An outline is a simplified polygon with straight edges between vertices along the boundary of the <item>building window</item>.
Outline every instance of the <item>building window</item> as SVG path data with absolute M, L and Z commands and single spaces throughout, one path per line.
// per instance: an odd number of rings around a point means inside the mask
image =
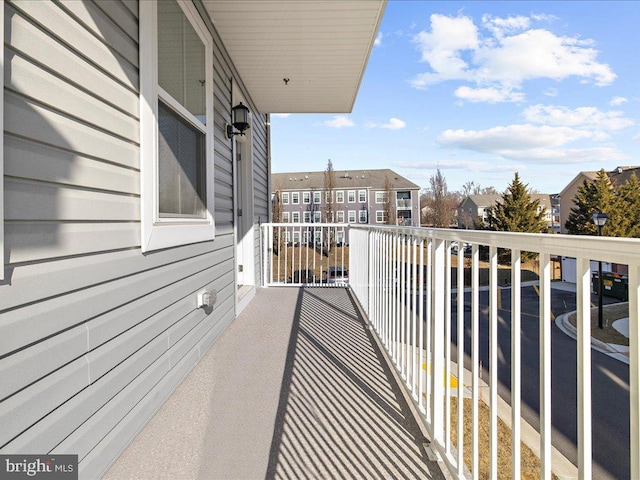
M 293 241 L 295 244 L 299 243 L 300 239 L 300 231 L 296 230 L 294 230 L 293 233 Z
M 304 212 L 303 213 L 303 222 L 306 223 L 310 223 L 310 212 L 306 211 Z
M 376 192 L 375 195 L 375 203 L 378 204 L 383 204 L 388 203 L 388 193 L 386 192 Z
M 319 211 L 315 211 L 314 214 L 314 222 L 317 223 L 321 223 L 322 219 L 321 218 L 321 212 Z
M 344 213 L 346 212 L 342 211 L 337 211 L 336 214 L 337 223 L 344 223 L 345 219 Z
M 283 212 L 282 217 L 283 224 L 284 223 L 289 223 L 290 219 L 290 215 L 289 212 Z
M 333 197 L 332 193 L 334 192 L 326 191 L 325 194 L 325 203 L 329 204 L 334 202 L 333 201 L 332 198 Z
M 292 214 L 292 223 L 299 223 L 300 221 L 300 212 L 291 212 Z
M 344 241 L 344 231 L 337 231 L 336 234 L 336 240 L 337 244 L 341 245 Z
M 381 210 L 382 211 L 376 211 L 376 222 L 386 224 L 387 222 L 387 217 L 386 212 Z
M 291 195 L 292 204 L 299 204 L 300 202 L 299 192 L 292 192 Z
M 348 223 L 356 223 L 356 211 L 352 210 L 348 211 Z
M 321 202 L 321 192 L 314 192 L 313 197 L 313 203 L 316 204 L 320 204 Z
M 359 190 L 358 193 L 358 201 L 361 203 L 365 203 L 366 201 L 366 190 Z
M 365 210 L 360 210 L 359 213 L 359 223 L 367 223 L 367 211 Z
M 348 192 L 348 203 L 355 203 L 355 190 L 351 190 L 349 191 Z
M 283 205 L 288 205 L 289 203 L 289 193 L 287 192 L 283 192 L 282 195 L 282 201 Z
M 344 203 L 344 191 L 336 191 L 336 203 Z
M 310 192 L 303 192 L 303 203 L 306 204 L 310 204 Z
M 214 239 L 215 233 L 214 217 L 213 100 L 212 38 L 194 6 L 189 3 L 165 2 L 142 2 L 140 6 L 140 114 L 141 136 L 141 211 L 142 250 L 147 251 Z

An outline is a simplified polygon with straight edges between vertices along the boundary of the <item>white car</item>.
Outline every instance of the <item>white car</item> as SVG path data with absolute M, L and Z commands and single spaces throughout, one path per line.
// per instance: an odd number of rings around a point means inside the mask
M 342 267 L 330 267 L 326 274 L 326 283 L 329 284 L 344 283 L 348 283 L 349 277 L 347 268 Z

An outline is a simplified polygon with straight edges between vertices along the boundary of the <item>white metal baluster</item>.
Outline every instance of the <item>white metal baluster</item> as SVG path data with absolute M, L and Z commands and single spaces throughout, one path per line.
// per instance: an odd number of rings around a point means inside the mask
M 578 464 L 580 480 L 592 479 L 592 446 L 591 425 L 592 413 L 591 374 L 591 327 L 590 294 L 590 263 L 588 258 L 578 258 L 576 264 L 577 272 L 577 342 L 578 356 L 577 360 L 578 378 Z
M 391 236 L 387 231 L 382 235 L 384 236 L 385 254 L 385 287 L 386 289 L 384 293 L 384 329 L 386 349 L 390 352 L 392 347 L 391 336 L 391 299 L 393 282 L 392 273 L 393 271 L 392 262 Z
M 471 300 L 471 322 L 472 331 L 471 335 L 472 365 L 472 479 L 477 480 L 479 477 L 479 446 L 478 442 L 479 438 L 478 432 L 479 428 L 478 422 L 479 418 L 478 404 L 479 400 L 479 253 L 477 244 L 472 244 Z
M 629 331 L 630 361 L 629 373 L 630 379 L 630 472 L 631 478 L 640 478 L 640 371 L 639 367 L 640 357 L 640 329 L 638 323 L 638 319 L 640 319 L 640 265 L 629 265 L 628 285 L 629 301 Z
M 444 336 L 444 285 L 442 280 L 433 282 L 433 343 L 432 376 L 433 389 L 432 400 L 432 421 L 433 437 L 438 445 L 444 445 L 444 414 L 443 410 L 444 380 L 444 345 L 445 341 Z M 434 239 L 434 252 L 433 266 L 434 278 L 441 279 L 444 271 L 445 263 L 445 241 L 441 239 Z
M 489 331 L 490 336 L 489 341 L 489 351 L 490 389 L 490 478 L 496 480 L 498 475 L 498 464 L 497 460 L 498 454 L 498 394 L 497 390 L 498 384 L 498 371 L 497 367 L 498 359 L 498 309 L 497 302 L 498 298 L 497 294 L 498 282 L 497 276 L 498 256 L 497 247 L 490 245 L 489 252 Z
M 550 283 L 551 275 L 550 254 L 540 254 L 539 258 L 540 270 L 539 303 L 539 324 L 540 390 L 540 442 L 541 480 L 551 480 L 552 476 L 551 465 L 551 341 L 551 292 Z M 514 454 L 513 462 L 517 461 Z
M 462 247 L 462 242 L 458 242 L 457 265 L 457 366 L 458 388 L 457 443 L 457 457 L 456 461 L 458 478 L 464 478 L 464 460 L 463 456 L 464 440 L 464 338 L 465 334 L 464 321 L 464 253 Z
M 419 351 L 420 367 L 418 371 L 419 382 L 418 395 L 419 408 L 424 412 L 425 410 L 425 400 L 424 396 L 425 380 L 423 365 L 426 367 L 427 360 L 424 357 L 424 323 L 425 319 L 424 312 L 424 284 L 425 280 L 424 263 L 424 248 L 425 246 L 424 239 L 421 239 L 419 245 L 419 290 L 418 294 L 419 302 Z
M 445 345 L 445 359 L 444 363 L 445 369 L 445 413 L 445 451 L 448 456 L 451 452 L 451 243 L 447 242 L 445 253 L 444 290 L 445 331 L 444 335 Z
M 416 322 L 418 315 L 418 239 L 414 236 L 412 236 L 412 248 L 413 252 L 411 265 L 413 273 L 413 288 L 411 289 L 411 293 L 413 300 L 413 307 L 411 311 L 411 366 L 411 390 L 414 399 L 417 399 L 418 381 L 417 376 L 419 376 L 420 368 L 422 352 L 417 352 L 417 335 L 418 335 Z
M 400 323 L 399 319 L 400 315 L 399 303 L 400 281 L 400 248 L 398 234 L 394 232 L 393 239 L 394 276 L 393 303 L 392 315 L 393 329 L 393 340 L 394 363 L 398 368 L 400 364 Z
M 426 385 L 426 410 L 425 414 L 428 423 L 432 423 L 432 411 L 431 407 L 432 391 L 432 387 L 431 376 L 433 372 L 432 355 L 432 348 L 433 338 L 432 334 L 433 324 L 432 301 L 433 295 L 432 287 L 433 283 L 432 261 L 433 240 L 428 238 L 427 242 L 426 263 L 425 271 L 427 276 L 427 280 L 425 290 L 427 292 L 425 310 L 426 318 L 425 322 L 426 330 L 426 363 L 425 367 Z
M 512 475 L 514 479 L 520 479 L 521 437 L 521 330 L 521 254 L 520 250 L 512 249 L 511 254 L 511 373 L 511 404 L 512 408 L 511 412 L 512 434 Z

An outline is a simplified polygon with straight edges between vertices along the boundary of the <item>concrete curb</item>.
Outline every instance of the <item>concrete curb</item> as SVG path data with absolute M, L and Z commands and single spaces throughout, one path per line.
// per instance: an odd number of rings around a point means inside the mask
M 593 349 L 609 356 L 628 365 L 630 364 L 630 359 L 626 355 L 619 353 L 619 351 L 612 346 L 598 339 L 591 337 L 591 344 Z M 572 325 L 568 318 L 572 314 L 576 311 L 568 312 L 556 318 L 556 326 L 567 335 L 573 339 L 577 339 L 577 331 L 576 327 Z

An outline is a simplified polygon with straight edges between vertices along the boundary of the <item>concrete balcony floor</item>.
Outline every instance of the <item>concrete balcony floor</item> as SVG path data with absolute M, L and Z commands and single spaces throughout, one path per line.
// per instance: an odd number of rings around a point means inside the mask
M 246 309 L 215 343 L 212 348 L 108 472 L 106 479 L 193 479 L 352 478 L 419 479 L 444 478 L 438 464 L 428 460 L 423 445 L 426 441 L 390 370 L 345 288 L 292 288 L 261 289 Z

